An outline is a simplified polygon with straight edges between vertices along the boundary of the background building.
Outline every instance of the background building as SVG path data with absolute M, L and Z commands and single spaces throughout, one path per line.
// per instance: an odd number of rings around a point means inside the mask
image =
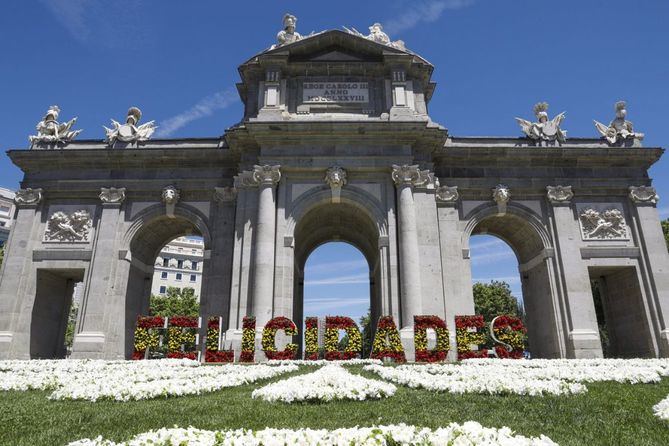
M 187 288 L 194 288 L 195 294 L 199 299 L 201 289 L 202 275 L 202 266 L 204 245 L 202 239 L 190 237 L 179 237 L 164 246 L 156 260 L 151 293 L 155 295 L 165 295 L 169 287 L 174 287 L 182 289 Z
M 14 202 L 15 192 L 5 188 L 0 188 L 0 246 L 4 245 L 8 238 L 10 229 L 12 223 L 14 211 Z

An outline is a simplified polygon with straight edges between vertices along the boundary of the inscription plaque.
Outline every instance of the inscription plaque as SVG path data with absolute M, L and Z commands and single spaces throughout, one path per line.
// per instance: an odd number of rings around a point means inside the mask
M 303 103 L 369 103 L 369 88 L 367 82 L 303 82 Z

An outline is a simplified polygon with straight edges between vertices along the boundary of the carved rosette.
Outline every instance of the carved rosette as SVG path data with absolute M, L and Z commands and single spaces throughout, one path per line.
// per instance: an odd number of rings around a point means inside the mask
M 332 195 L 332 203 L 339 203 L 341 200 L 340 196 L 342 187 L 347 184 L 347 174 L 346 170 L 338 166 L 334 166 L 327 169 L 324 180 L 326 184 L 328 184 L 331 189 Z
M 235 201 L 237 194 L 237 189 L 234 187 L 215 187 L 214 194 L 214 201 L 221 203 L 230 203 Z
M 636 204 L 651 204 L 655 205 L 659 201 L 659 197 L 657 193 L 655 188 L 650 186 L 630 186 L 629 189 L 629 196 L 632 201 Z
M 171 218 L 174 218 L 174 214 L 176 205 L 180 198 L 180 192 L 175 186 L 171 185 L 164 188 L 162 192 L 162 200 L 165 204 L 166 210 L 166 215 Z
M 109 188 L 101 188 L 101 192 L 99 197 L 103 205 L 119 205 L 125 200 L 126 194 L 125 196 L 126 188 L 117 188 L 111 187 Z
M 274 187 L 279 182 L 281 178 L 280 165 L 254 165 L 253 174 L 253 178 L 259 185 L 264 186 L 269 186 Z
M 30 188 L 17 190 L 14 199 L 15 203 L 19 206 L 26 206 L 37 205 L 42 200 L 43 196 L 43 189 L 39 188 L 34 189 Z
M 392 171 L 391 175 L 394 182 L 397 186 L 413 186 L 423 184 L 420 182 L 425 180 L 421 175 L 421 172 L 418 165 L 392 165 Z
M 628 240 L 628 231 L 626 222 L 622 210 L 614 208 L 599 211 L 591 207 L 582 211 L 579 218 L 583 240 Z
M 547 198 L 550 203 L 554 204 L 569 203 L 574 195 L 572 188 L 572 186 L 566 186 L 559 185 L 555 186 L 546 186 L 547 194 Z
M 459 198 L 458 186 L 441 186 L 436 189 L 435 198 L 437 203 L 446 204 L 455 204 Z
M 92 219 L 89 211 L 82 209 L 69 214 L 63 211 L 54 212 L 49 219 L 47 223 L 47 227 L 44 236 L 44 241 L 49 242 L 74 243 L 79 242 L 88 242 L 92 225 Z

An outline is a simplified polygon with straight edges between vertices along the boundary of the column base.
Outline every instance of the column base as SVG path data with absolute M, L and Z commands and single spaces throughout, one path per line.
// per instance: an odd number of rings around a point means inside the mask
M 402 345 L 404 349 L 406 360 L 409 362 L 415 362 L 415 354 L 414 331 L 414 326 L 402 328 L 399 332 Z
M 577 359 L 590 359 L 603 358 L 603 353 L 599 333 L 593 330 L 581 329 L 575 329 L 570 332 L 568 343 L 568 354 L 570 358 Z

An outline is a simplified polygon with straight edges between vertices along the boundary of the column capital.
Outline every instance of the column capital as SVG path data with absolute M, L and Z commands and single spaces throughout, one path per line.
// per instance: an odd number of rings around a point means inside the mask
M 421 172 L 418 165 L 408 165 L 392 165 L 392 169 L 391 176 L 396 186 L 413 186 L 420 182 L 421 178 Z
M 546 187 L 547 194 L 547 198 L 550 203 L 554 205 L 566 204 L 570 204 L 571 200 L 574 196 L 572 186 L 561 186 L 563 185 L 551 186 L 550 185 Z
M 215 187 L 213 197 L 216 202 L 223 203 L 227 203 L 234 202 L 236 198 L 237 194 L 237 189 L 234 187 Z
M 280 165 L 254 165 L 253 170 L 253 180 L 260 185 L 268 185 L 273 187 L 280 181 L 281 175 L 280 169 Z
M 37 188 L 34 189 L 30 188 L 26 188 L 17 190 L 15 196 L 14 201 L 17 206 L 36 206 L 42 201 L 43 197 L 43 188 Z
M 126 188 L 113 188 L 115 187 L 106 188 L 102 187 L 100 192 L 99 197 L 103 205 L 119 205 L 125 200 L 126 196 Z
M 435 198 L 436 202 L 440 204 L 446 204 L 455 205 L 459 198 L 458 186 L 440 186 L 436 189 Z
M 657 193 L 655 188 L 650 186 L 629 186 L 629 196 L 632 201 L 637 205 L 644 205 L 642 204 L 655 205 L 659 201 L 659 197 Z

